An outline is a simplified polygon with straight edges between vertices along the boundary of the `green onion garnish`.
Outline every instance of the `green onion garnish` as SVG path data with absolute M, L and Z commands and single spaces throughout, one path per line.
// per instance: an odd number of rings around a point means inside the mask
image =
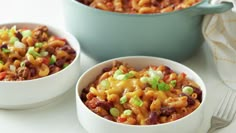
M 28 53 L 35 57 L 40 57 L 41 55 L 33 49 L 35 48 L 33 47 L 29 47 L 27 53 Z
M 161 71 L 156 71 L 151 68 L 150 68 L 148 72 L 149 76 L 152 77 L 160 77 L 158 78 L 162 79 L 164 75 L 163 74 Z
M 21 67 L 25 67 L 25 62 L 27 61 L 22 61 L 20 64 Z
M 44 57 L 48 55 L 48 52 L 46 51 L 42 51 L 41 50 L 40 55 Z
M 119 75 L 118 75 L 114 78 L 118 80 L 123 80 L 127 79 L 126 75 L 125 74 L 121 74 Z
M 140 80 L 142 83 L 148 83 L 149 79 L 148 77 L 141 77 Z
M 130 78 L 134 77 L 134 73 L 131 71 L 128 73 L 123 74 L 123 72 L 122 71 L 118 69 L 119 70 L 116 70 L 114 74 L 114 78 L 118 80 L 126 80 Z
M 152 87 L 152 88 L 156 89 L 158 85 L 158 83 L 160 79 L 160 77 L 156 76 L 154 77 L 153 77 L 149 79 L 149 83 Z
M 121 97 L 120 100 L 120 104 L 122 104 L 126 103 L 128 99 L 127 98 L 125 95 Z
M 131 72 L 125 74 L 127 78 L 131 78 L 135 76 L 134 72 L 133 71 L 129 71 Z
M 123 114 L 127 116 L 131 115 L 132 114 L 132 110 L 128 109 L 124 110 Z
M 137 96 L 135 96 L 131 98 L 130 101 L 133 105 L 141 107 L 143 105 L 143 101 Z
M 2 48 L 2 51 L 5 53 L 10 53 L 12 51 L 8 50 L 10 49 Z
M 35 42 L 35 47 L 40 48 L 44 45 L 43 44 L 42 42 L 37 42 L 36 44 Z
M 175 80 L 171 80 L 170 83 L 171 86 L 174 87 L 176 86 L 177 81 Z
M 117 117 L 121 114 L 120 113 L 118 109 L 114 107 L 112 109 L 111 107 L 109 111 L 112 116 Z
M 29 30 L 25 30 L 20 33 L 24 36 L 22 37 L 28 37 L 32 35 L 32 32 Z
M 167 84 L 163 82 L 162 82 L 158 84 L 158 89 L 162 91 L 169 91 L 170 90 L 170 86 Z
M 186 86 L 182 88 L 182 92 L 188 95 L 191 95 L 193 92 L 193 88 L 189 86 Z
M 55 63 L 56 61 L 56 56 L 55 55 L 51 55 L 50 60 L 50 64 L 49 62 L 50 65 Z
M 5 63 L 1 60 L 0 59 L 0 64 L 4 65 L 3 64 Z
M 101 83 L 100 83 L 103 88 L 108 89 L 110 86 L 110 84 L 108 80 L 106 79 L 104 80 L 102 80 Z
M 151 78 L 152 77 L 158 76 L 156 72 L 156 71 L 151 68 L 148 70 L 148 73 Z
M 19 41 L 19 39 L 17 37 L 13 36 L 11 37 L 9 42 L 11 43 L 9 44 L 13 44 L 17 41 Z
M 116 70 L 113 76 L 116 80 L 117 76 L 118 76 L 122 74 L 124 73 L 119 69 L 117 70 Z

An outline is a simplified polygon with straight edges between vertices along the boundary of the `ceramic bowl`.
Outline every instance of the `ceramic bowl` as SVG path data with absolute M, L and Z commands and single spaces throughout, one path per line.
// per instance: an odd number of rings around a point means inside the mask
M 163 133 L 172 133 L 177 131 L 183 133 L 192 133 L 197 131 L 201 124 L 204 112 L 203 111 L 205 105 L 206 97 L 206 88 L 204 83 L 200 77 L 191 69 L 179 63 L 166 59 L 156 57 L 142 56 L 130 56 L 124 57 L 116 58 L 102 62 L 94 66 L 88 70 L 83 74 L 82 74 L 77 83 L 76 88 L 76 93 L 77 115 L 80 123 L 84 128 L 86 130 L 90 133 L 120 133 L 124 132 L 137 133 L 154 133 L 158 132 Z M 103 118 L 91 111 L 82 101 L 80 97 L 82 89 L 87 87 L 91 83 L 95 80 L 98 75 L 100 75 L 103 69 L 106 68 L 112 67 L 112 62 L 117 60 L 128 64 L 136 69 L 140 69 L 150 65 L 165 65 L 169 67 L 174 71 L 178 73 L 185 72 L 188 77 L 196 82 L 200 87 L 202 91 L 202 101 L 200 105 L 196 110 L 184 117 L 180 119 L 170 122 L 162 124 L 152 125 L 131 125 L 123 124 L 111 121 Z
M 42 25 L 46 25 L 49 30 L 49 34 L 64 38 L 67 40 L 68 44 L 72 46 L 76 52 L 76 56 L 72 63 L 65 68 L 60 71 L 42 78 L 35 79 L 31 80 L 15 81 L 0 81 L 0 108 L 7 109 L 18 109 L 29 108 L 41 105 L 48 103 L 53 99 L 63 94 L 74 86 L 79 76 L 80 66 L 80 45 L 74 36 L 69 33 L 51 25 L 39 23 L 25 23 L 18 22 L 16 23 L 11 23 L 1 24 L 0 27 L 6 26 L 8 28 L 16 25 L 17 28 L 26 28 L 32 29 L 38 26 Z

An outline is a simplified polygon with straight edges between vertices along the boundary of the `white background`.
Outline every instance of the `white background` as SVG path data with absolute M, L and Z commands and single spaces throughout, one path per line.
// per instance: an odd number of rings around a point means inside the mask
M 57 99 L 53 102 L 45 106 L 37 108 L 25 110 L 0 110 L 0 133 L 86 133 L 80 125 L 77 119 L 76 112 L 75 104 L 74 87 L 69 92 L 62 96 Z M 63 4 L 62 6 L 61 0 L 0 0 L 0 23 L 19 21 L 25 22 L 29 21 L 34 22 L 39 22 L 53 24 L 63 29 L 64 27 Z M 220 101 L 222 97 L 226 92 L 226 88 L 227 89 L 218 77 L 212 58 L 211 53 L 208 48 L 206 42 L 203 45 L 194 56 L 183 62 L 181 62 L 191 68 L 199 74 L 205 82 L 207 87 L 207 102 L 205 108 L 204 120 L 201 127 L 199 127 L 199 133 L 205 133 L 209 127 L 211 115 Z M 81 72 L 84 72 L 88 68 L 95 64 L 97 62 L 82 53 L 81 60 Z M 236 133 L 236 122 L 234 122 L 226 128 L 216 131 L 219 133 Z

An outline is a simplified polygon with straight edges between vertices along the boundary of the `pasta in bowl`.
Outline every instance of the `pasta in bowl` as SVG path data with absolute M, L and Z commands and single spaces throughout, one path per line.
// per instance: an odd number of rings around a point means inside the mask
M 0 96 L 0 108 L 14 109 L 31 107 L 45 103 L 62 94 L 72 87 L 79 75 L 79 73 L 75 73 L 79 68 L 80 46 L 78 42 L 71 34 L 50 25 L 35 23 L 22 23 L 9 23 L 0 25 Z
M 111 130 L 116 133 L 121 132 L 133 132 L 142 133 L 144 132 L 151 133 L 155 131 L 171 133 L 178 129 L 185 133 L 194 132 L 200 125 L 202 118 L 202 110 L 206 95 L 205 85 L 198 75 L 188 68 L 176 62 L 156 57 L 138 56 L 131 56 L 112 59 L 99 64 L 90 69 L 82 75 L 77 83 L 76 90 L 77 111 L 80 122 L 85 129 L 89 132 L 102 132 L 107 133 Z M 91 124 L 96 126 L 91 127 Z
M 41 25 L 33 29 L 29 29 L 25 26 L 24 29 L 17 29 L 15 24 L 12 28 L 2 27 L 0 30 L 0 73 L 0 80 L 5 81 L 25 80 L 29 80 L 44 77 L 57 72 L 63 69 L 69 65 L 74 59 L 76 55 L 75 50 L 67 43 L 66 39 L 55 36 L 48 33 L 48 27 L 44 25 L 42 27 Z

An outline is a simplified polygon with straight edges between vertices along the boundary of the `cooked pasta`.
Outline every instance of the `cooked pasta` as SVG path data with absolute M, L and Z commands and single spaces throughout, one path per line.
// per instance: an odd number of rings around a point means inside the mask
M 127 64 L 117 61 L 116 60 L 111 68 L 104 68 L 103 72 L 93 82 L 83 89 L 80 97 L 86 106 L 91 110 L 102 117 L 117 122 L 126 124 L 139 125 L 149 125 L 165 123 L 179 119 L 189 114 L 195 110 L 199 107 L 202 99 L 202 93 L 201 88 L 184 73 L 177 73 L 167 66 L 163 65 L 155 66 L 148 66 L 140 70 L 136 70 L 132 67 Z
M 69 45 L 65 39 L 57 37 L 48 33 L 48 28 L 45 26 L 39 26 L 34 29 L 22 28 L 23 29 L 18 29 L 14 26 L 10 28 L 6 27 L 0 27 L 0 81 L 8 81 L 25 80 L 29 80 L 47 76 L 51 74 L 55 73 L 61 70 L 70 64 L 74 60 L 76 53 L 74 49 Z
M 82 3 L 91 7 L 99 9 L 108 11 L 124 13 L 135 14 L 144 14 L 157 13 L 161 13 L 170 12 L 183 9 L 195 5 L 195 4 L 200 2 L 200 0 L 76 0 Z

